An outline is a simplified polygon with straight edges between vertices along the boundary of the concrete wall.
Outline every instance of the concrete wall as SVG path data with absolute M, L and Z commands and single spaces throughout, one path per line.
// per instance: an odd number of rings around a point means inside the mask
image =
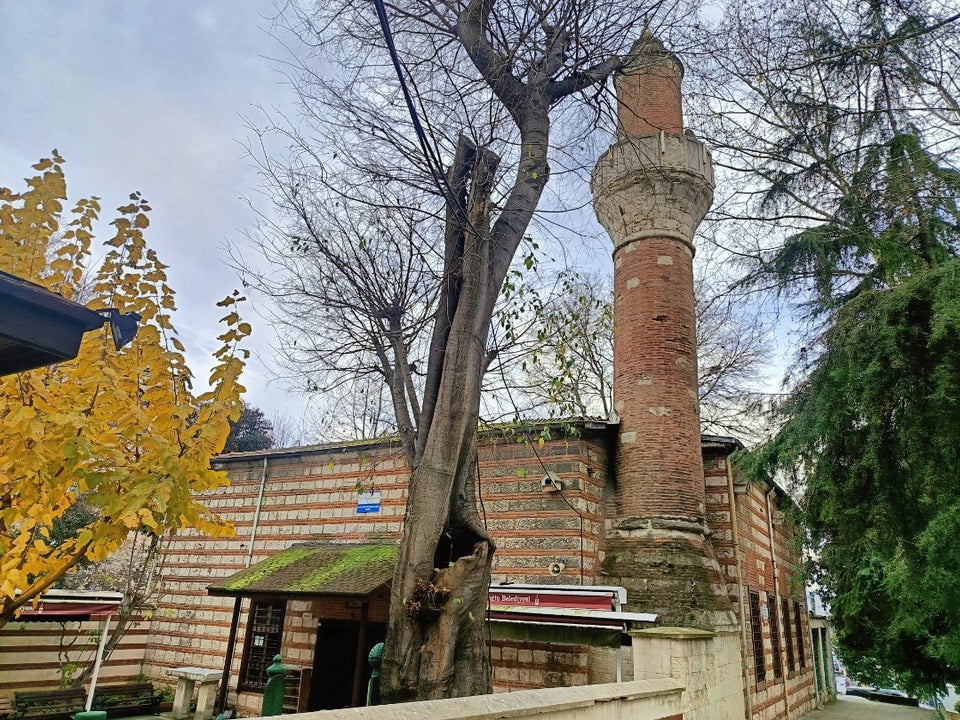
M 682 712 L 680 698 L 682 687 L 672 680 L 642 680 L 625 683 L 522 691 L 492 695 L 318 712 L 283 716 L 292 720 L 444 720 L 497 720 L 501 718 L 518 718 L 535 717 L 539 720 L 681 720 L 685 717 Z
M 683 686 L 682 703 L 683 717 L 687 720 L 742 720 L 745 716 L 745 710 L 741 671 L 740 639 L 736 633 L 715 633 L 692 628 L 664 627 L 631 632 L 633 645 L 634 677 L 638 679 L 662 679 L 671 678 Z

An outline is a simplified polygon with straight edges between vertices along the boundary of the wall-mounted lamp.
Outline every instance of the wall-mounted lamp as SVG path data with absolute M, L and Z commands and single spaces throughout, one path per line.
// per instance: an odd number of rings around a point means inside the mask
M 120 314 L 118 310 L 114 308 L 110 308 L 96 311 L 100 316 L 104 318 L 105 322 L 109 322 L 116 350 L 119 350 L 128 344 L 133 340 L 137 333 L 141 316 L 135 312 Z

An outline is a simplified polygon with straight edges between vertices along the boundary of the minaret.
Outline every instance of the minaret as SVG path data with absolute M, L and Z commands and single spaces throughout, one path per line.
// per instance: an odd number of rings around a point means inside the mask
M 709 153 L 690 131 L 684 131 L 680 88 L 683 72 L 681 61 L 646 30 L 630 51 L 616 82 L 618 102 L 618 141 L 598 160 L 591 182 L 597 217 L 614 242 L 614 407 L 619 423 L 617 443 L 616 514 L 609 526 L 603 567 L 609 582 L 627 587 L 631 606 L 660 613 L 663 621 L 709 627 L 724 625 L 732 618 L 725 587 L 706 532 L 704 475 L 700 441 L 695 307 L 692 266 L 694 233 L 713 200 L 713 171 Z

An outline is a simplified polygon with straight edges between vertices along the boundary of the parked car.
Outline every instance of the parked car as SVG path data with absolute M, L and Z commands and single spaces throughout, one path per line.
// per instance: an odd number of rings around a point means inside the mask
M 912 698 L 902 691 L 892 688 L 878 688 L 870 686 L 854 686 L 847 689 L 846 694 L 849 696 L 863 697 L 869 700 L 905 706 L 916 707 L 920 706 L 918 698 Z

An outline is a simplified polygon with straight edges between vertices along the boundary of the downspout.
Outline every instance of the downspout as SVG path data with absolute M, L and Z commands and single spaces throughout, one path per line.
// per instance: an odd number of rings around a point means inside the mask
M 774 529 L 773 525 L 770 498 L 775 491 L 776 487 L 772 487 L 765 495 L 768 532 L 770 543 L 770 553 L 773 569 L 774 589 L 777 617 L 777 629 L 780 639 L 780 662 L 782 670 L 782 693 L 785 706 L 786 720 L 791 720 L 787 682 L 789 670 L 786 666 L 785 656 L 782 605 L 779 590 L 779 568 L 776 554 Z
M 730 511 L 732 539 L 733 544 L 738 588 L 739 622 L 741 634 L 741 649 L 746 715 L 747 720 L 752 720 L 753 713 L 751 693 L 749 679 L 749 668 L 746 653 L 748 640 L 746 624 L 744 592 L 744 584 L 740 551 L 739 528 L 733 478 L 732 465 L 729 454 L 725 459 L 727 479 L 728 498 Z
M 242 596 L 237 596 L 235 599 L 230 629 L 227 642 L 227 649 L 224 664 L 221 683 L 219 688 L 214 710 L 214 714 L 222 713 L 225 707 L 233 655 L 235 650 L 236 640 L 241 612 Z M 267 477 L 268 461 L 266 455 L 263 459 L 263 465 L 259 491 L 244 569 L 251 565 L 258 528 Z

